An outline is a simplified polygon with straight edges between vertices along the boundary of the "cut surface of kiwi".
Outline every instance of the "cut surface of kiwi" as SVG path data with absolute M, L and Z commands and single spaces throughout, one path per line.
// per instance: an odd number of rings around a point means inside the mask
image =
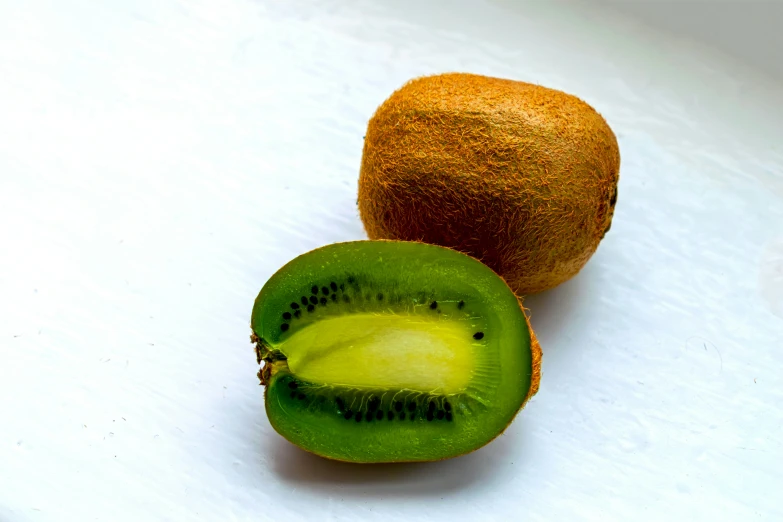
M 306 450 L 328 458 L 354 462 L 432 461 L 457 456 L 484 446 L 505 429 L 538 385 L 539 374 L 527 321 L 518 299 L 504 281 L 486 266 L 471 257 L 443 247 L 414 242 L 394 241 L 357 241 L 326 246 L 297 257 L 274 274 L 259 293 L 253 309 L 251 323 L 265 396 L 266 413 L 273 428 L 288 440 Z

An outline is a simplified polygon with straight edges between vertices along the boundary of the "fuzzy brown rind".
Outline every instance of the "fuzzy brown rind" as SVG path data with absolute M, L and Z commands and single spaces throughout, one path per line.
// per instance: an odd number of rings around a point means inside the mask
M 358 206 L 367 234 L 372 239 L 398 239 L 420 241 L 450 247 L 478 258 L 502 276 L 519 296 L 549 289 L 574 276 L 591 257 L 610 225 L 617 196 L 620 158 L 616 137 L 603 118 L 588 104 L 569 94 L 527 83 L 470 74 L 453 73 L 414 79 L 392 94 L 378 109 L 368 124 L 359 179 Z
M 531 368 L 531 382 L 529 391 L 523 405 L 538 392 L 540 386 L 542 355 L 542 349 L 532 327 L 527 312 L 525 314 L 531 338 L 531 353 L 532 357 Z

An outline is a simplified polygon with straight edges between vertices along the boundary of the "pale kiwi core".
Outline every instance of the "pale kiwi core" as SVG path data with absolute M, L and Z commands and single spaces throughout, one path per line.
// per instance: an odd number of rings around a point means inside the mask
M 281 348 L 287 355 L 289 369 L 301 379 L 355 388 L 390 388 L 449 394 L 463 392 L 472 378 L 474 366 L 474 352 L 480 343 L 473 343 L 472 333 L 464 323 L 410 315 L 356 314 L 325 319 L 292 335 Z

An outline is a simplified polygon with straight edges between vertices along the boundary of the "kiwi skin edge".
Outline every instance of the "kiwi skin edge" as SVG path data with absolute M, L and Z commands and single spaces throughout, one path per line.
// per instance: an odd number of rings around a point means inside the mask
M 459 454 L 428 460 L 431 462 L 458 457 L 475 451 L 487 445 L 504 432 L 531 398 L 538 392 L 540 386 L 542 351 L 540 344 L 532 328 L 527 310 L 522 304 L 522 299 L 517 296 L 519 306 L 525 318 L 530 336 L 531 364 L 530 386 L 526 395 L 520 406 L 502 430 L 498 431 L 494 437 L 485 443 Z M 265 408 L 269 416 L 266 384 L 269 378 L 268 372 L 271 366 L 265 364 L 257 373 L 261 385 L 264 385 Z M 372 462 L 354 461 L 314 452 L 295 444 L 294 445 L 314 455 L 331 460 L 355 464 L 371 464 Z M 262 362 L 260 354 L 267 349 L 261 346 L 262 340 L 253 332 L 249 338 L 254 345 L 258 364 Z M 401 460 L 394 463 L 417 462 L 427 462 L 420 460 Z M 503 277 L 499 278 L 508 286 Z

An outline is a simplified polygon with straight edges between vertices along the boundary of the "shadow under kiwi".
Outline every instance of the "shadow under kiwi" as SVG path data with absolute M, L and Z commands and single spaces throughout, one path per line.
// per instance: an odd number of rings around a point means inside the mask
M 385 498 L 420 496 L 436 496 L 454 493 L 479 483 L 487 487 L 499 480 L 507 479 L 506 473 L 511 473 L 502 464 L 515 460 L 523 466 L 527 450 L 524 441 L 531 438 L 519 416 L 507 431 L 479 450 L 459 457 L 436 462 L 373 464 L 354 464 L 329 460 L 307 452 L 290 443 L 280 436 L 271 441 L 272 469 L 280 480 L 301 487 L 349 497 L 366 497 Z
M 542 361 L 542 386 L 545 382 L 545 372 L 552 369 L 556 372 L 564 370 L 563 365 L 572 364 L 574 359 L 568 356 L 566 347 L 579 348 L 578 338 L 579 330 L 586 327 L 585 323 L 589 318 L 596 303 L 596 299 L 610 291 L 606 285 L 603 266 L 597 262 L 589 263 L 576 275 L 567 281 L 551 289 L 524 297 L 523 305 L 529 312 L 531 325 L 541 345 L 543 354 Z

